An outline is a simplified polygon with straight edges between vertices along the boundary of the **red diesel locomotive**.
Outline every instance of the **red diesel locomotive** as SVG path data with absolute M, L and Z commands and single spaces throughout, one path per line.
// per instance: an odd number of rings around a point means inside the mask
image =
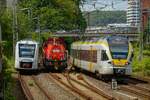
M 57 69 L 61 70 L 65 69 L 67 66 L 67 56 L 68 52 L 67 52 L 65 43 L 63 39 L 62 38 L 58 38 L 54 37 L 52 38 L 48 38 L 48 40 L 43 43 L 43 63 L 45 67 L 50 69 L 54 69 L 59 70 Z

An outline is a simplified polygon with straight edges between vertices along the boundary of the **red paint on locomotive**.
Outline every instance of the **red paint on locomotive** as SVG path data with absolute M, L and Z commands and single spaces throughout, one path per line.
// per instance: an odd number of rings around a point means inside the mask
M 43 43 L 43 62 L 45 66 L 61 66 L 59 65 L 63 66 L 66 66 L 67 62 L 67 57 L 66 46 L 64 40 L 61 38 L 57 38 L 53 37 L 55 38 L 50 38 L 46 41 Z

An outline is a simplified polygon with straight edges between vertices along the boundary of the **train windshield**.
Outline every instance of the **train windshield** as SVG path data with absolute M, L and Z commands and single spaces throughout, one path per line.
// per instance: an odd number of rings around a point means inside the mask
M 112 56 L 113 59 L 126 59 L 128 55 L 128 40 L 125 38 L 119 38 L 115 37 L 117 38 L 110 40 L 112 39 L 108 40 L 108 41 L 110 49 Z
M 37 45 L 33 44 L 19 44 L 19 57 L 33 58 L 34 58 L 35 50 L 35 46 Z

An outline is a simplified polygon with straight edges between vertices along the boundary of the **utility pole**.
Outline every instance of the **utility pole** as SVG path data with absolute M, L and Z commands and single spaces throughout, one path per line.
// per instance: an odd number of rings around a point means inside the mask
M 38 39 L 40 43 L 41 30 L 40 25 L 40 17 L 38 16 L 34 18 L 33 17 L 33 21 L 35 18 L 37 21 L 37 29 L 36 29 L 38 32 Z
M 16 36 L 15 32 L 17 31 L 15 31 L 16 27 L 16 23 L 15 25 L 16 21 L 15 22 L 16 18 L 15 15 L 16 17 L 16 6 L 15 8 L 16 4 L 16 0 L 12 0 L 14 1 L 13 4 L 13 25 L 12 29 L 13 35 L 13 57 L 15 57 L 15 46 L 16 40 Z
M 97 26 L 99 26 L 99 10 L 96 10 L 97 14 Z
M 37 19 L 38 21 L 38 25 L 39 35 L 38 33 L 39 37 L 38 35 L 39 39 L 39 44 L 41 41 L 40 36 L 41 38 L 41 34 L 40 21 L 40 17 L 38 15 Z
M 32 27 L 33 29 L 32 24 L 32 10 L 33 9 L 29 8 L 28 8 L 27 12 L 28 10 L 28 14 L 29 26 L 28 24 L 29 28 L 29 35 L 32 31 Z
M 139 0 L 139 5 L 140 11 L 139 15 L 140 13 L 140 20 L 139 24 L 138 31 L 140 35 L 140 39 L 139 50 L 139 60 L 140 62 L 143 58 L 143 10 L 142 6 L 143 8 L 142 4 L 142 0 Z
M 2 37 L 1 26 L 1 22 L 0 25 L 0 74 L 2 70 Z
M 148 17 L 148 33 L 147 33 L 148 34 L 148 37 L 147 37 L 147 44 L 150 44 L 150 14 L 149 14 L 149 17 Z M 150 12 L 149 12 L 150 13 Z
M 24 9 L 19 9 L 19 11 L 27 11 L 28 19 L 28 23 L 27 21 L 28 25 L 27 29 L 28 27 L 28 34 L 27 34 L 29 39 L 30 37 L 31 39 L 31 34 L 30 34 L 32 31 L 32 9 L 30 8 L 22 8 Z
M 18 33 L 18 26 L 17 13 L 16 14 L 17 9 L 16 4 L 17 4 L 17 0 L 13 0 L 13 9 L 12 7 L 13 13 L 13 24 L 12 28 L 13 36 L 13 57 L 15 57 L 15 47 L 17 40 L 18 42 L 18 36 L 19 38 Z
M 90 12 L 87 12 L 87 18 L 88 16 L 87 21 L 87 23 L 90 30 Z
M 18 19 L 16 11 L 17 11 L 16 4 L 17 2 L 15 0 L 15 26 L 16 36 L 16 40 L 17 42 L 19 37 L 18 34 Z

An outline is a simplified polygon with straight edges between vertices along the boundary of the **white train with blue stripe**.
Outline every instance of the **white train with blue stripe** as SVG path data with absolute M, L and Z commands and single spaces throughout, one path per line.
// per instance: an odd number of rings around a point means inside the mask
M 22 41 L 18 41 L 16 44 L 15 59 L 15 68 L 18 70 L 37 70 L 38 68 L 38 63 L 39 47 L 39 43 L 35 41 L 29 40 L 20 40 Z
M 123 75 L 128 76 L 132 74 L 132 69 L 131 65 L 133 56 L 133 49 L 131 44 L 128 39 L 128 38 L 120 36 L 108 36 L 110 37 L 97 38 L 93 38 L 75 42 L 71 44 L 71 61 L 72 65 L 78 68 L 80 68 L 97 74 L 99 77 L 109 75 L 113 76 L 114 75 Z

